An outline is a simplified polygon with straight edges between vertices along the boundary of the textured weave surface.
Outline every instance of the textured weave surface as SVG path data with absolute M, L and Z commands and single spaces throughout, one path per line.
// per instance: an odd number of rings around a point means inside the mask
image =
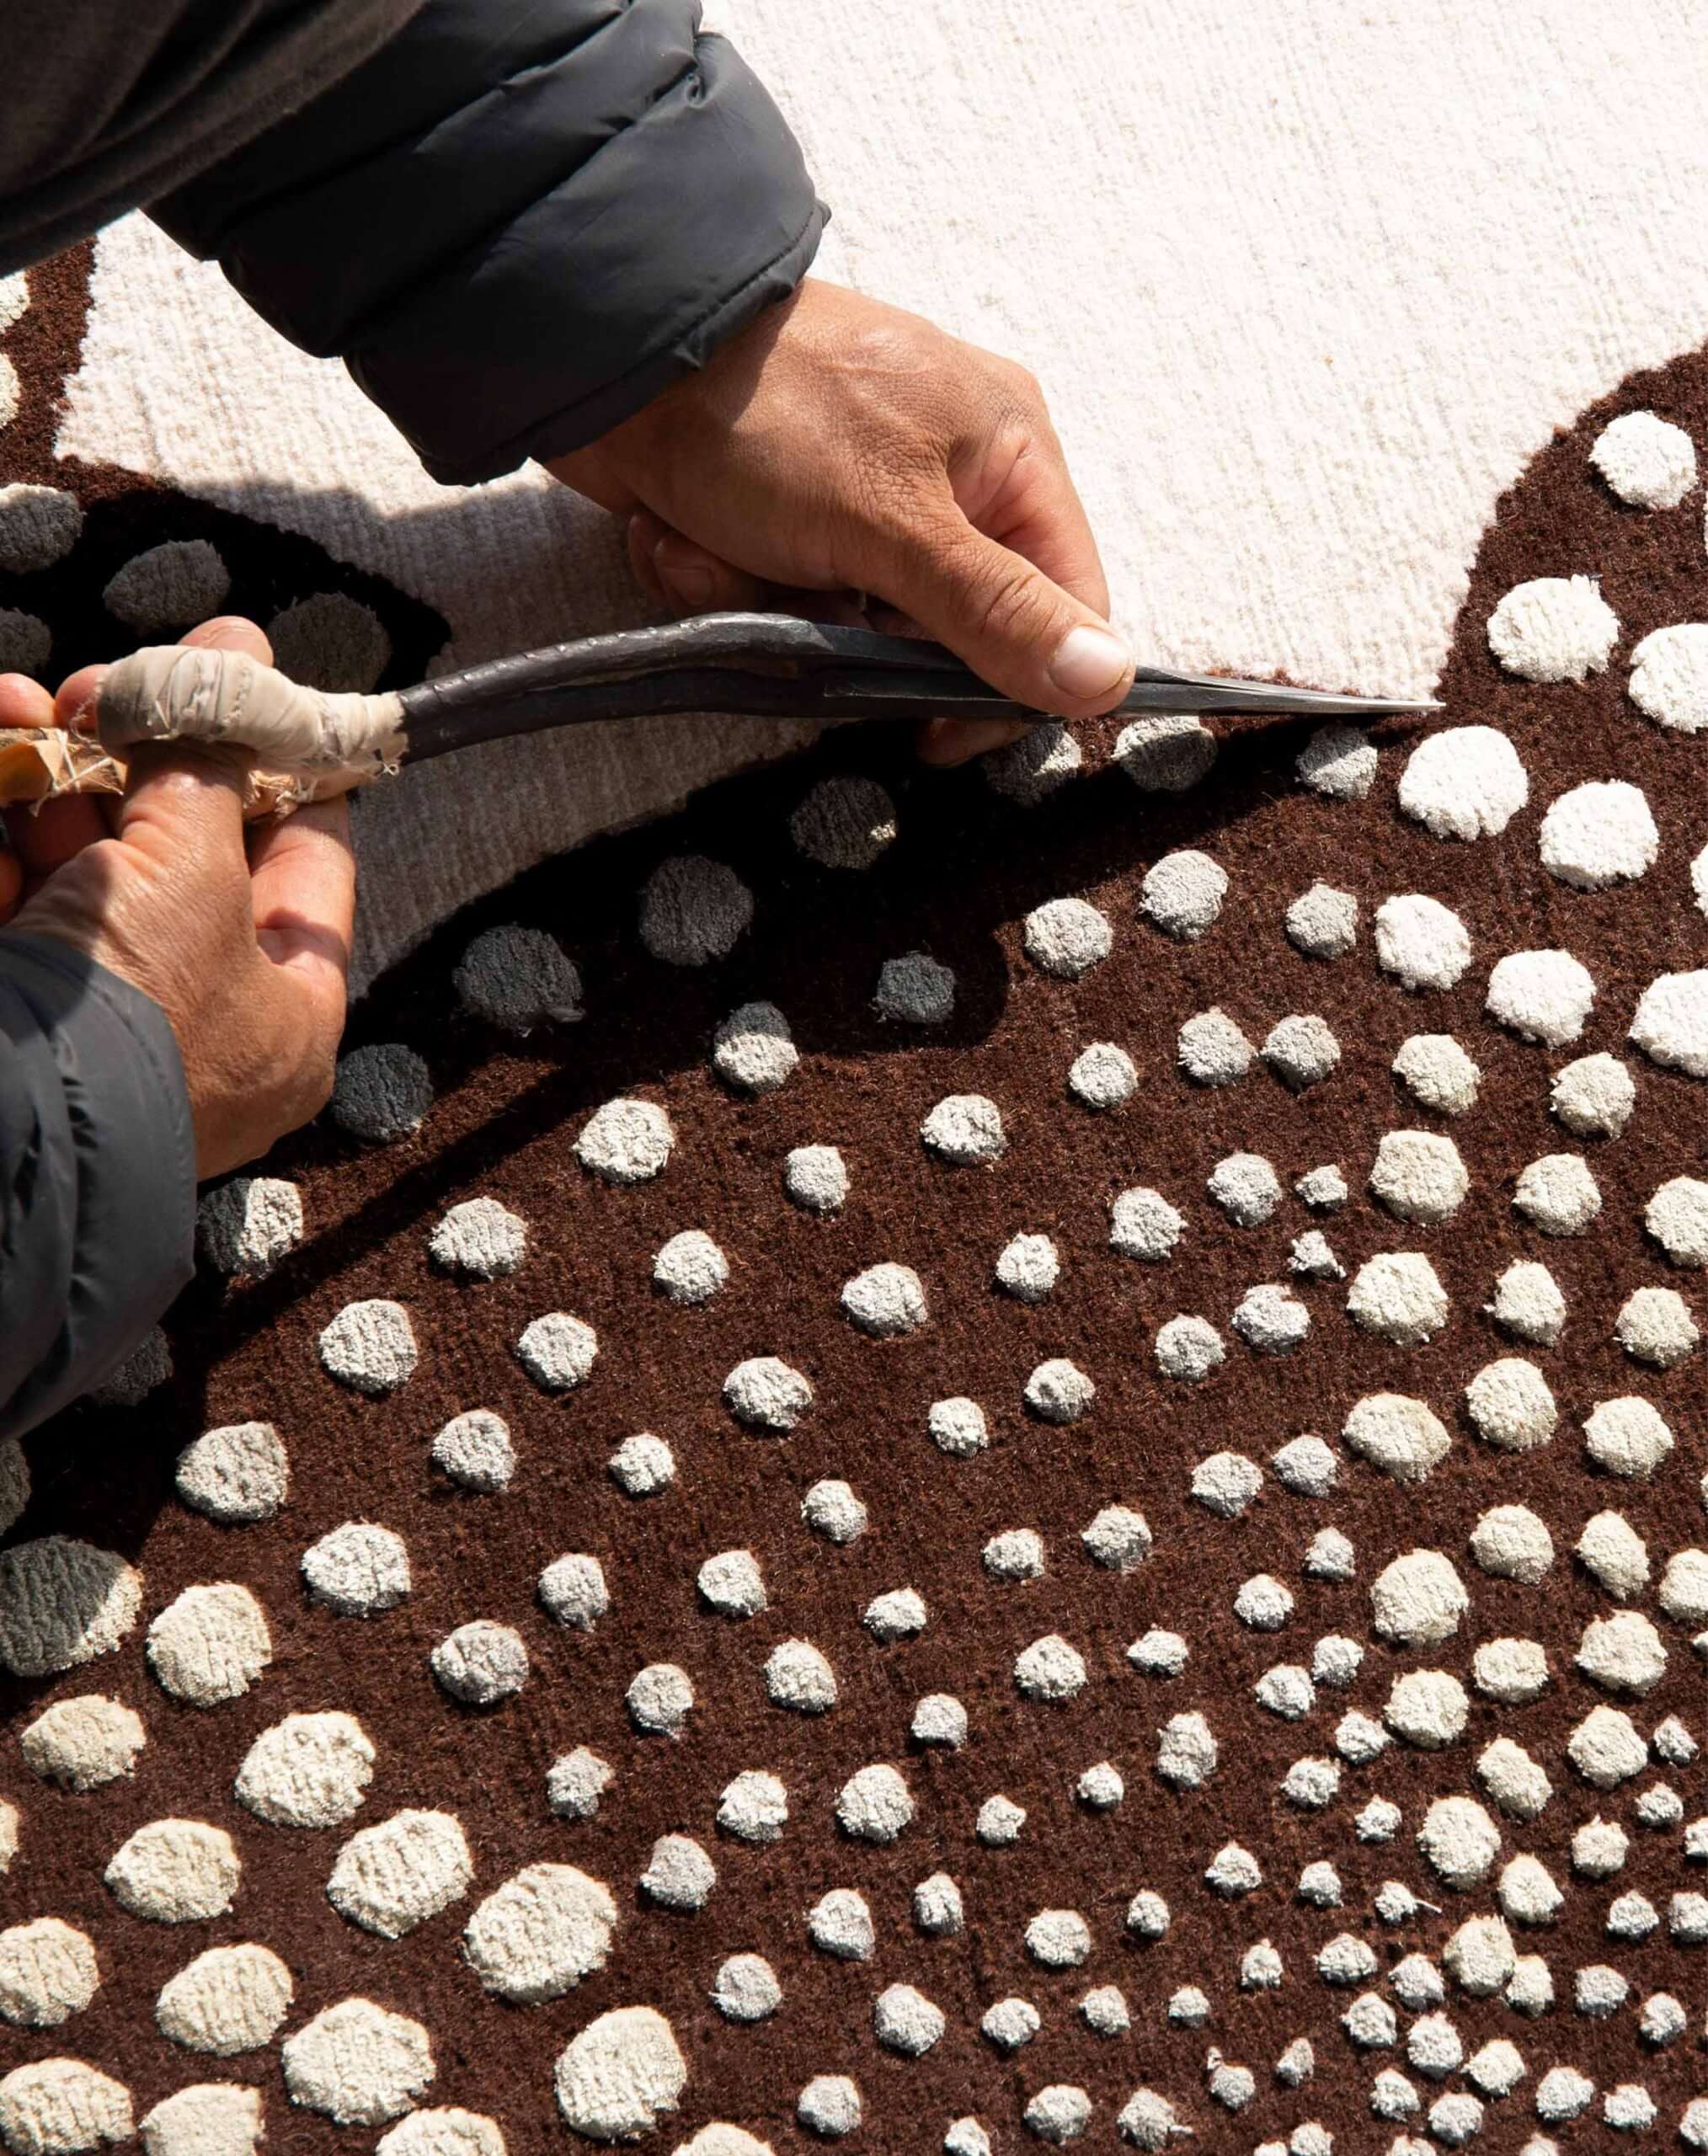
M 1107 557 L 1117 617 L 1151 658 L 1406 692 L 1433 679 L 1488 505 L 1549 433 L 1636 368 L 1695 347 L 1708 328 L 1708 275 L 1697 240 L 1708 179 L 1708 96 L 1689 0 L 1486 8 L 1476 0 L 1329 0 L 1303 10 L 1223 0 L 876 1 L 861 8 L 747 0 L 715 13 L 779 94 L 835 216 L 819 267 L 1027 362 L 1044 382 Z M 446 664 L 638 618 L 638 604 L 606 526 L 534 475 L 464 496 L 433 487 L 339 371 L 287 350 L 205 271 L 135 221 L 101 241 L 91 332 L 62 434 L 69 452 L 156 475 L 228 508 L 280 523 L 435 609 L 451 627 Z M 675 719 L 565 742 L 490 749 L 455 771 L 424 771 L 363 811 L 362 980 L 462 900 L 566 845 L 678 803 L 693 785 L 793 738 L 776 730 Z
M 152 2108 L 189 2083 L 259 2090 L 272 2147 L 331 2151 L 409 2111 L 387 2155 L 497 2151 L 459 2106 L 519 2153 L 620 2117 L 665 2149 L 804 2151 L 857 2091 L 856 2148 L 974 2155 L 1066 2138 L 1152 2148 L 1170 2116 L 1218 2151 L 1525 2145 L 1539 2121 L 1592 2148 L 1622 2122 L 1702 2134 L 1705 1775 L 1704 1086 L 1708 1081 L 1704 734 L 1641 715 L 1638 647 L 1697 611 L 1701 489 L 1652 513 L 1615 502 L 1588 462 L 1615 413 L 1651 410 L 1708 449 L 1708 365 L 1694 358 L 1632 382 L 1543 453 L 1485 536 L 1443 681 L 1450 735 L 1383 738 L 1362 799 L 1301 784 L 1299 728 L 1226 734 L 1196 785 L 1140 792 L 1106 728 L 1086 729 L 1081 771 L 1029 808 L 966 776 L 898 775 L 879 737 L 843 734 L 807 764 L 715 788 L 680 820 L 549 865 L 446 928 L 369 998 L 348 1046 L 337 1117 L 397 1137 L 365 1146 L 330 1123 L 208 1203 L 209 1268 L 168 1322 L 175 1367 L 131 1407 L 84 1412 L 26 1445 L 33 1492 L 0 1559 L 6 1750 L 13 1924 L 0 1939 L 0 2009 L 13 2017 L 0 2123 L 43 2101 L 31 2063 L 83 2061 L 85 2107 L 150 2118 L 156 2153 L 198 2148 Z M 1581 681 L 1519 679 L 1490 656 L 1490 619 L 1577 622 L 1610 608 L 1610 646 Z M 1616 776 L 1649 812 L 1653 859 L 1597 891 L 1544 868 L 1605 862 L 1604 796 L 1555 804 Z M 1392 1069 L 1414 1036 L 1452 1037 L 1481 1075 L 1462 1113 L 1426 1107 Z M 1381 927 L 1393 899 L 1433 899 L 1452 985 L 1406 990 Z M 1630 1119 L 1596 1138 L 1562 1120 L 1558 1073 L 1594 1055 L 1633 1091 Z M 889 790 L 833 828 L 870 866 L 826 870 L 825 822 L 797 813 L 826 776 L 862 772 Z M 1390 1394 L 1433 1440 L 1405 1481 L 1359 1453 L 1360 1417 Z M 1225 1086 L 1191 1084 L 1179 1063 L 1213 1008 L 1266 1052 Z M 318 1782 L 268 1771 L 296 1716 L 350 1716 Z M 1288 910 L 1319 883 L 1356 908 L 1349 946 L 1310 958 Z M 957 1165 L 936 1133 L 969 1095 L 1001 1116 L 1001 1157 Z M 1068 1075 L 1095 1043 L 1129 1054 L 1137 1084 L 1119 1105 L 1087 1107 Z M 781 2004 L 747 2023 L 713 2003 L 733 1956 L 763 1956 Z M 1492 1017 L 1522 953 L 1593 991 Z M 809 1641 L 835 1673 L 835 1704 L 804 1715 L 783 1684 Z M 1544 1267 L 1564 1303 L 1559 1326 L 1513 1312 L 1511 1267 Z M 1412 1336 L 1373 1290 L 1392 1260 L 1430 1291 Z M 702 1304 L 671 1299 L 691 1231 L 718 1249 Z M 640 2109 L 597 2111 L 585 2050 L 609 2038 L 611 2077 Z M 1172 1374 L 1185 1319 L 1222 1358 L 1197 1383 Z M 1273 1067 L 1324 1039 L 1339 1059 L 1300 1091 Z M 165 1865 L 163 1820 L 230 1838 Z M 1197 941 L 1163 933 L 1156 916 L 1210 890 Z M 1147 1262 L 1119 1246 L 1172 1216 L 1178 1239 Z M 531 1931 L 506 1920 L 525 1893 L 563 1897 Z M 1484 831 L 1434 837 L 1403 803 Z M 1647 1028 L 1663 976 L 1679 1033 Z M 1540 1224 L 1535 1185 L 1582 1208 Z M 947 1878 L 963 1921 L 931 1929 Z

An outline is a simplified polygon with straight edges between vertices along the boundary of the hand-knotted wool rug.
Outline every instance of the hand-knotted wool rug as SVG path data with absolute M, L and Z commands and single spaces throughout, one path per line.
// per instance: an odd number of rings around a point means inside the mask
M 915 771 L 874 728 L 703 793 L 680 818 L 545 865 L 444 927 L 359 1006 L 328 1116 L 204 1203 L 204 1273 L 114 1394 L 0 1456 L 3 1700 L 0 2136 L 29 2156 L 141 2136 L 154 2156 L 275 2149 L 476 2156 L 623 2141 L 713 2156 L 828 2146 L 970 2156 L 1051 2143 L 1292 2152 L 1708 2144 L 1703 1971 L 1708 1967 L 1708 1440 L 1700 1338 L 1708 1251 L 1708 632 L 1701 614 L 1708 360 L 1636 376 L 1540 455 L 1484 535 L 1429 728 L 1377 734 L 1168 722 L 1043 731 L 979 776 Z M 282 559 L 222 526 L 238 605 Z M 359 586 L 398 649 L 421 627 L 394 595 Z

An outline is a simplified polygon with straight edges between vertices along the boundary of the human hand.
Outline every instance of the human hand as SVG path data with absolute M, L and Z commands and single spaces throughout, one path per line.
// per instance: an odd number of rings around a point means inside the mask
M 775 606 L 808 593 L 843 595 L 836 618 L 862 619 L 851 592 L 883 603 L 874 626 L 922 628 L 1015 700 L 1071 718 L 1108 710 L 1128 690 L 1134 662 L 1105 618 L 1109 595 L 1097 549 L 1037 382 L 1019 366 L 953 339 L 923 319 L 811 278 L 718 351 L 710 362 L 593 444 L 551 463 L 555 476 L 627 520 L 631 563 L 652 596 L 682 612 Z M 928 761 L 953 764 L 1024 732 L 1015 722 L 930 720 L 920 745 Z
M 67 796 L 9 819 L 15 854 L 0 854 L 0 924 L 69 943 L 155 999 L 171 1022 L 184 1066 L 196 1136 L 199 1178 L 241 1166 L 317 1113 L 328 1097 L 343 1020 L 355 889 L 346 803 L 340 798 L 248 830 L 241 820 L 243 762 L 233 754 L 161 747 L 136 752 L 123 797 Z M 93 694 L 104 668 L 72 674 L 55 696 L 21 675 L 0 676 L 0 726 L 68 725 Z M 256 625 L 234 617 L 205 623 L 182 641 L 271 659 L 270 646 Z

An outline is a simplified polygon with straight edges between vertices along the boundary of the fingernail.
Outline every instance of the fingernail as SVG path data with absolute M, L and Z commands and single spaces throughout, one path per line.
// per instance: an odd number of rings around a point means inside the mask
M 661 564 L 662 574 L 680 600 L 701 611 L 708 608 L 716 593 L 716 580 L 713 572 L 702 564 L 690 563 L 679 565 Z
M 1120 638 L 1112 632 L 1081 625 L 1070 631 L 1057 648 L 1049 669 L 1051 682 L 1066 697 L 1076 700 L 1094 698 L 1113 690 L 1120 683 L 1133 664 L 1132 655 Z

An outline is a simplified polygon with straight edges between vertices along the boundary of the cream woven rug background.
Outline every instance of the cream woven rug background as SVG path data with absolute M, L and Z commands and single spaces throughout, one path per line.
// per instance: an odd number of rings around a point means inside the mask
M 782 98 L 836 217 L 819 269 L 1027 361 L 1043 381 L 1105 550 L 1118 619 L 1150 657 L 1403 692 L 1431 683 L 1492 502 L 1548 435 L 1630 371 L 1698 344 L 1708 331 L 1708 76 L 1691 1 L 1310 0 L 733 0 L 714 11 Z M 101 240 L 93 318 L 60 448 L 164 477 L 191 494 L 294 528 L 438 607 L 454 628 L 443 666 L 643 617 L 606 524 L 535 473 L 468 494 L 438 488 L 335 366 L 286 348 L 205 270 L 133 218 Z M 359 985 L 467 899 L 574 841 L 657 814 L 711 777 L 791 744 L 792 729 L 679 719 L 493 750 L 413 775 L 362 804 Z

